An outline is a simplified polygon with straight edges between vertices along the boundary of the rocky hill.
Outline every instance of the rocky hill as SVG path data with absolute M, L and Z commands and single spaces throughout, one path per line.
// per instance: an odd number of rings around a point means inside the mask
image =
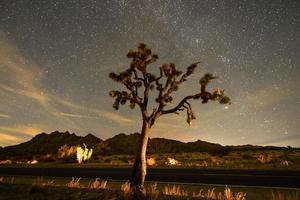
M 0 159 L 8 157 L 14 157 L 31 158 L 32 156 L 36 156 L 50 154 L 56 154 L 59 148 L 65 144 L 69 145 L 67 146 L 81 145 L 84 143 L 89 146 L 93 146 L 98 143 L 102 141 L 102 140 L 91 134 L 89 134 L 84 137 L 75 135 L 74 133 L 64 132 L 60 132 L 56 131 L 49 134 L 45 133 L 38 134 L 30 140 L 26 142 L 17 145 L 9 146 L 0 149 Z
M 64 145 L 75 146 L 85 144 L 90 148 L 94 148 L 94 154 L 99 155 L 129 154 L 131 155 L 135 153 L 140 139 L 138 133 L 131 134 L 127 135 L 123 133 L 114 136 L 106 140 L 102 140 L 91 134 L 84 136 L 77 136 L 76 134 L 67 132 L 60 132 L 56 131 L 49 134 L 43 133 L 37 135 L 28 141 L 17 145 L 0 148 L 0 159 L 13 158 L 23 158 L 25 159 L 48 154 L 56 155 L 59 148 Z M 150 138 L 148 144 L 148 153 L 184 153 L 191 152 L 208 152 L 213 155 L 215 154 L 224 155 L 230 151 L 235 150 L 241 151 L 242 150 L 283 149 L 285 147 L 267 147 L 247 145 L 237 146 L 223 146 L 219 144 L 211 143 L 199 140 L 192 142 L 185 143 L 180 141 L 162 138 Z

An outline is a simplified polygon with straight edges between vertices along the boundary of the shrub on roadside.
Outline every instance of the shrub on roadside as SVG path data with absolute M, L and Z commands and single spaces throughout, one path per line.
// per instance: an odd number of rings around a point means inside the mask
M 88 187 L 92 189 L 107 189 L 107 181 L 102 180 L 104 181 L 102 181 L 98 178 L 95 179 L 97 180 L 90 182 L 90 183 Z
M 164 195 L 177 196 L 188 196 L 188 195 L 187 191 L 183 190 L 180 186 L 173 185 L 173 186 L 168 185 L 164 187 L 163 192 Z
M 294 191 L 296 192 L 292 192 L 288 194 L 286 194 L 279 192 L 272 192 L 271 199 L 272 200 L 296 200 L 300 199 L 300 196 L 299 191 Z
M 80 183 L 80 179 L 82 178 L 75 178 L 73 176 L 71 181 L 67 183 L 67 187 L 74 188 L 82 188 L 81 184 Z
M 76 162 L 76 155 L 77 151 L 76 146 L 70 146 L 70 147 L 66 144 L 62 146 L 58 149 L 57 157 L 64 162 L 68 163 L 72 162 Z

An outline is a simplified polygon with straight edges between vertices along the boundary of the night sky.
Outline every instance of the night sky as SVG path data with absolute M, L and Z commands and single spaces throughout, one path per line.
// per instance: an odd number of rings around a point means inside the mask
M 91 133 L 103 139 L 109 138 L 121 132 L 130 133 L 140 131 L 141 117 L 138 109 L 130 110 L 126 105 L 116 112 L 112 107 L 113 99 L 108 96 L 109 90 L 121 87 L 109 79 L 108 74 L 112 71 L 116 72 L 126 69 L 130 61 L 126 56 L 129 49 L 134 49 L 140 41 L 145 43 L 161 57 L 156 64 L 151 67 L 154 71 L 163 63 L 174 62 L 179 69 L 184 70 L 190 63 L 202 61 L 195 73 L 176 95 L 176 100 L 199 91 L 199 79 L 205 72 L 211 72 L 220 78 L 210 86 L 211 90 L 218 86 L 225 89 L 227 95 L 231 96 L 233 104 L 227 107 L 214 102 L 204 105 L 199 101 L 192 101 L 193 109 L 197 117 L 192 127 L 187 126 L 185 114 L 164 116 L 160 118 L 153 131 L 151 137 L 162 137 L 186 141 L 203 140 L 226 145 L 247 144 L 294 146 L 300 147 L 300 0 L 282 1 L 275 0 L 247 1 L 243 0 L 231 1 L 200 0 L 196 1 L 164 0 L 149 1 L 145 0 L 75 0 L 71 1 L 41 0 L 0 0 L 0 145 L 5 146 L 23 142 L 40 132 L 65 131 L 74 132 L 79 135 Z

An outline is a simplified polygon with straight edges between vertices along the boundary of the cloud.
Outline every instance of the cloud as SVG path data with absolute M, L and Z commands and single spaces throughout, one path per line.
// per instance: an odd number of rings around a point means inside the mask
M 60 99 L 56 99 L 56 101 L 70 108 L 72 108 L 75 110 L 79 110 L 88 112 L 96 114 L 100 117 L 103 117 L 112 121 L 119 124 L 124 125 L 132 124 L 134 122 L 133 120 L 116 113 L 111 112 L 103 110 L 96 108 L 85 107 L 74 103 L 72 102 Z M 95 118 L 97 117 L 92 117 L 88 116 L 85 118 Z
M 5 85 L 0 84 L 0 89 L 5 90 L 5 91 L 20 95 L 27 97 L 36 101 L 40 104 L 47 108 L 48 107 L 47 105 L 50 100 L 48 96 L 41 91 L 37 91 L 37 90 L 34 91 L 26 90 L 15 88 Z M 49 110 L 48 108 L 47 110 Z
M 43 78 L 43 72 L 40 67 L 33 62 L 25 58 L 14 43 L 12 41 L 8 40 L 4 33 L 0 31 L 0 72 L 1 76 L 0 85 L 0 89 L 13 94 L 14 95 L 21 95 L 34 100 L 43 106 L 47 110 L 51 110 L 49 103 L 50 99 L 44 91 L 39 87 L 41 79 Z
M 35 136 L 37 134 L 42 132 L 42 130 L 41 129 L 30 126 L 0 126 L 0 131 L 3 132 L 8 133 L 6 134 L 11 133 L 18 135 L 22 135 Z
M 62 112 L 58 112 L 57 114 L 63 116 L 74 118 L 89 118 L 93 119 L 94 118 L 95 119 L 99 117 L 88 116 L 86 115 L 75 114 Z
M 3 146 L 13 143 L 16 143 L 20 141 L 21 139 L 21 138 L 14 136 L 2 133 L 0 133 L 0 145 L 4 145 Z
M 13 96 L 13 99 L 18 99 L 17 94 L 32 100 L 44 108 L 45 113 L 50 114 L 53 118 L 57 118 L 66 124 L 77 129 L 81 129 L 78 125 L 72 121 L 72 118 L 98 118 L 96 117 L 91 117 L 86 114 L 74 114 L 80 110 L 80 113 L 84 112 L 93 113 L 98 116 L 108 119 L 116 123 L 124 125 L 132 123 L 133 121 L 121 115 L 109 112 L 104 110 L 86 107 L 77 104 L 63 99 L 55 95 L 51 94 L 42 88 L 41 87 L 43 78 L 45 73 L 40 69 L 42 68 L 33 62 L 25 58 L 14 43 L 12 41 L 8 40 L 4 33 L 0 31 L 0 90 L 1 90 Z M 64 105 L 67 108 L 72 110 L 72 113 L 68 113 L 60 112 L 60 108 L 56 104 Z
M 134 121 L 130 119 L 115 113 L 104 111 L 99 110 L 95 110 L 95 112 L 99 114 L 99 115 L 111 120 L 119 124 L 125 125 L 129 125 L 133 123 Z
M 39 133 L 43 132 L 41 129 L 33 126 L 27 126 L 22 125 L 18 126 L 0 126 L 0 145 L 10 145 L 15 144 L 21 142 L 25 139 L 28 139 L 38 134 Z
M 11 116 L 7 115 L 2 113 L 2 115 L 0 112 L 0 118 L 11 118 Z
M 29 91 L 36 90 L 36 83 L 41 79 L 43 74 L 41 69 L 34 63 L 25 58 L 14 43 L 12 41 L 8 40 L 4 33 L 0 31 L 0 72 L 4 75 L 0 78 L 8 84 L 17 85 L 18 88 L 22 88 Z

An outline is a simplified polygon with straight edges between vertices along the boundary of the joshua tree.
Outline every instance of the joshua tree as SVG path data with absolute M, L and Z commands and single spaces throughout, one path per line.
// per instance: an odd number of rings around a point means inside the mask
M 151 132 L 151 129 L 160 116 L 175 113 L 177 114 L 181 111 L 186 111 L 187 117 L 187 122 L 190 126 L 192 121 L 196 118 L 192 110 L 192 107 L 188 100 L 200 100 L 203 104 L 208 103 L 209 100 L 217 101 L 222 104 L 230 104 L 230 98 L 224 95 L 224 90 L 217 89 L 213 92 L 208 92 L 206 89 L 211 80 L 218 78 L 209 73 L 205 74 L 200 80 L 199 92 L 197 89 L 195 93 L 185 97 L 173 107 L 169 108 L 173 100 L 173 94 L 178 90 L 180 85 L 186 81 L 189 76 L 193 73 L 198 63 L 193 63 L 183 72 L 177 69 L 173 63 L 163 65 L 159 67 L 159 75 L 156 76 L 148 70 L 149 65 L 153 64 L 158 59 L 158 55 L 152 53 L 151 49 L 144 44 L 140 43 L 137 51 L 130 50 L 126 56 L 131 59 L 130 67 L 124 71 L 119 73 L 110 73 L 109 77 L 113 80 L 121 83 L 125 86 L 126 90 L 122 91 L 116 90 L 110 91 L 109 95 L 115 99 L 113 105 L 113 106 L 117 111 L 119 108 L 119 104 L 124 105 L 128 102 L 131 109 L 138 107 L 141 112 L 142 118 L 142 127 L 139 146 L 137 151 L 132 173 L 131 186 L 133 190 L 142 192 L 146 175 L 146 154 L 148 139 Z M 148 105 L 149 98 L 151 90 L 156 90 L 157 92 L 151 94 L 157 94 L 156 100 L 156 108 L 149 110 Z

